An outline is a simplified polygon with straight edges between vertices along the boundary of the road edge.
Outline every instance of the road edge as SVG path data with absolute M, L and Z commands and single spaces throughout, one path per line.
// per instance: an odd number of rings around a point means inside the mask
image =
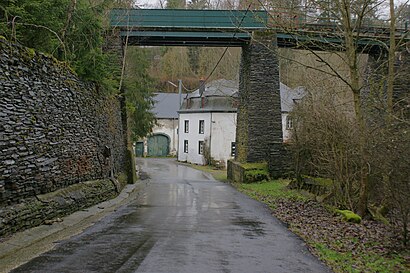
M 112 212 L 116 211 L 120 207 L 137 198 L 141 192 L 140 190 L 143 186 L 143 181 L 139 181 L 135 184 L 127 184 L 118 196 L 110 200 L 105 201 L 83 210 L 75 212 L 67 216 L 63 217 L 61 222 L 56 222 L 51 225 L 42 225 L 16 233 L 11 236 L 4 241 L 0 243 L 0 273 L 8 272 L 36 257 L 54 248 L 58 242 L 69 238 L 78 234 Z

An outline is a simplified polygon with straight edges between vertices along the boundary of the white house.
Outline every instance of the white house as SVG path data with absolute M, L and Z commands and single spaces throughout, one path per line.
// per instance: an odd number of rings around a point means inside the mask
M 222 80 L 217 80 L 205 85 L 205 86 L 186 96 L 179 112 L 179 147 L 178 160 L 203 165 L 207 163 L 205 158 L 211 158 L 216 161 L 220 162 L 226 166 L 226 161 L 234 156 L 235 150 L 236 118 L 238 95 L 238 85 L 234 81 Z
M 233 158 L 235 154 L 236 122 L 237 118 L 238 94 L 238 85 L 235 81 L 221 80 L 217 80 L 207 84 L 201 90 L 199 89 L 185 97 L 179 113 L 179 123 L 178 160 L 201 165 L 208 163 L 207 160 L 211 159 L 226 166 L 227 160 Z M 281 83 L 280 83 L 283 138 L 285 143 L 289 139 L 292 126 L 292 122 L 289 115 L 296 101 L 301 99 L 305 92 L 303 87 L 292 89 Z
M 296 103 L 298 102 L 305 96 L 306 92 L 304 87 L 299 87 L 292 89 L 284 84 L 280 83 L 281 108 L 282 116 L 282 121 L 283 141 L 288 142 L 291 136 L 291 132 L 293 128 L 293 120 L 289 114 L 293 109 Z
M 151 134 L 146 138 L 136 143 L 136 156 L 161 156 L 176 155 L 178 147 L 178 115 L 177 111 L 179 110 L 179 95 L 174 93 L 155 93 L 154 102 L 155 100 L 154 106 L 152 110 L 157 120 L 157 124 L 153 129 Z

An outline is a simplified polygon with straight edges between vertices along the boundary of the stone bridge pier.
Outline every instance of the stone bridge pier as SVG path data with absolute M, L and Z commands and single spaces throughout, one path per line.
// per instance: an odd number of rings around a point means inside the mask
M 228 176 L 232 180 L 236 168 L 232 165 L 243 163 L 267 162 L 272 177 L 280 177 L 284 172 L 282 166 L 284 161 L 286 161 L 283 147 L 281 113 L 279 62 L 277 53 L 277 41 L 275 33 L 264 31 L 253 33 L 252 42 L 248 45 L 242 47 L 242 53 L 239 88 L 239 95 L 240 101 L 238 109 L 236 136 L 236 151 L 235 162 L 230 162 L 228 168 Z
M 387 86 L 388 64 L 388 52 L 381 48 L 380 48 L 369 53 L 367 65 L 365 87 L 361 92 L 363 106 L 367 121 L 369 126 L 379 126 L 380 118 L 388 114 L 387 107 Z M 393 112 L 402 116 L 402 118 L 408 118 L 410 114 L 410 79 L 409 75 L 410 71 L 410 49 L 404 47 L 396 52 L 394 69 L 393 104 Z

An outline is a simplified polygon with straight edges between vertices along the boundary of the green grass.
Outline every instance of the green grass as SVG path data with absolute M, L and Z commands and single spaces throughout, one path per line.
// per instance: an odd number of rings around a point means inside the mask
M 306 201 L 308 198 L 296 190 L 291 190 L 287 188 L 288 183 L 289 185 L 290 180 L 284 179 L 279 180 L 275 180 L 267 182 L 254 183 L 246 184 L 237 184 L 236 187 L 242 192 L 250 196 L 255 199 L 266 203 L 274 209 L 274 201 L 281 198 L 287 199 L 296 200 Z
M 371 248 L 358 249 L 354 252 L 350 251 L 351 252 L 336 251 L 342 247 L 343 242 L 339 241 L 335 241 L 324 244 L 319 240 L 307 237 L 307 244 L 311 246 L 315 254 L 322 260 L 331 267 L 334 272 L 377 272 L 381 273 L 388 272 L 410 272 L 406 264 L 405 255 L 399 254 L 386 257 L 372 251 Z M 246 184 L 233 184 L 237 189 L 255 199 L 266 204 L 273 209 L 276 207 L 277 201 L 281 199 L 299 201 L 308 201 L 309 195 L 302 194 L 300 191 L 287 189 L 290 180 L 274 180 L 274 181 Z M 356 244 L 358 243 L 358 238 L 353 237 L 349 239 Z M 292 231 L 298 234 L 298 229 L 290 227 Z
M 267 163 L 263 162 L 259 162 L 261 163 L 242 163 L 241 166 L 246 170 L 252 170 L 256 169 L 263 170 L 261 169 L 266 170 L 268 169 Z
M 339 252 L 329 249 L 326 245 L 319 243 L 313 243 L 313 246 L 317 255 L 329 265 L 336 272 L 350 272 L 354 273 L 365 272 L 376 272 L 380 273 L 401 272 L 409 272 L 404 265 L 405 261 L 403 257 L 397 256 L 386 258 L 371 252 L 361 253 L 355 256 L 352 252 Z
M 225 170 L 215 169 L 214 167 L 210 166 L 203 166 L 191 164 L 190 167 L 194 168 L 195 169 L 209 173 L 217 180 L 223 182 L 228 182 L 227 175 L 227 171 Z
M 306 238 L 307 244 L 311 247 L 313 252 L 322 260 L 331 267 L 333 271 L 337 273 L 348 272 L 356 273 L 361 272 L 373 272 L 384 273 L 397 272 L 410 273 L 407 261 L 406 263 L 405 255 L 395 254 L 389 257 L 385 257 L 368 249 L 357 249 L 356 253 L 351 251 L 347 252 L 335 251 L 341 248 L 343 242 L 339 241 L 335 241 L 324 244 L 317 240 L 310 238 Z M 287 188 L 290 180 L 281 179 L 283 180 L 275 180 L 267 182 L 244 184 L 237 183 L 233 184 L 238 190 L 261 202 L 266 204 L 273 209 L 275 209 L 276 201 L 282 199 L 300 201 L 306 201 L 310 199 L 309 195 L 304 194 L 297 190 L 291 190 Z M 214 178 L 220 181 L 227 181 L 226 174 L 226 170 L 217 170 L 210 166 L 189 165 L 194 168 L 212 174 Z M 352 237 L 350 240 L 355 243 L 357 243 L 358 238 Z

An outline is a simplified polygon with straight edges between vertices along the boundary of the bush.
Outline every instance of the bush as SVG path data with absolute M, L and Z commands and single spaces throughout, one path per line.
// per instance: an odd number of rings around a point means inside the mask
M 262 163 L 247 163 L 241 164 L 241 165 L 244 170 L 244 183 L 251 183 L 270 180 L 269 179 L 269 173 L 267 163 L 266 163 L 260 162 Z
M 256 182 L 265 181 L 269 180 L 269 174 L 267 170 L 246 170 L 244 174 L 244 183 L 252 183 Z

